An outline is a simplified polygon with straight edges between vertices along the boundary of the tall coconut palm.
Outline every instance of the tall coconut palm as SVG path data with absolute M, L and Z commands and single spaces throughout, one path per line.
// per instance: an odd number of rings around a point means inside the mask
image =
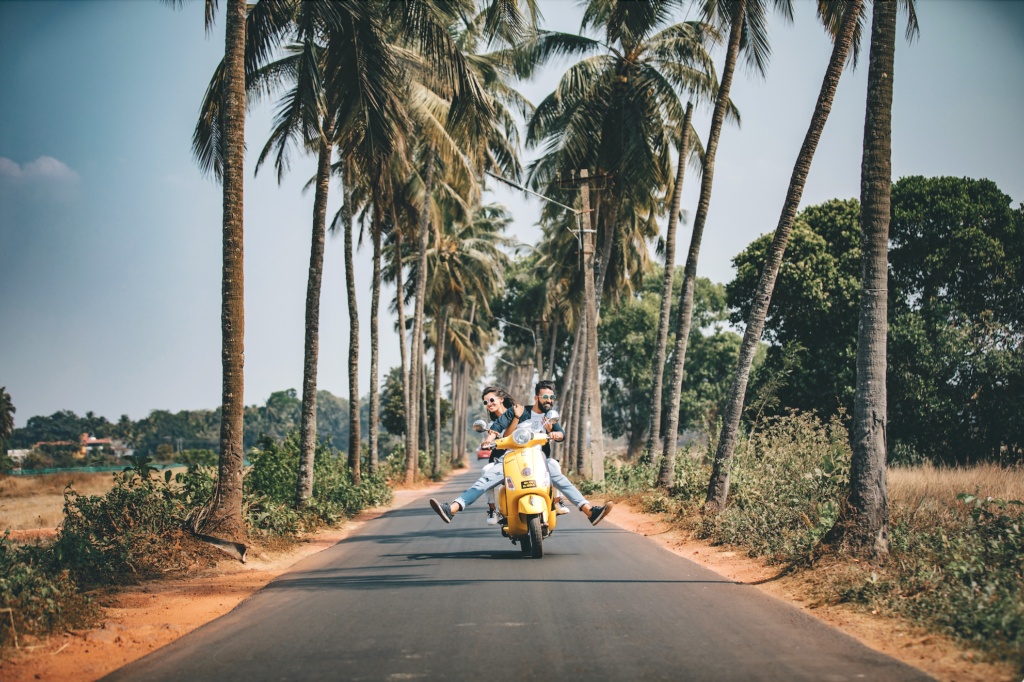
M 884 559 L 888 554 L 888 514 L 886 480 L 887 395 L 886 391 L 888 236 L 891 184 L 891 111 L 892 107 L 897 3 L 877 1 L 873 6 L 861 184 L 862 276 L 857 349 L 857 379 L 854 408 L 849 506 L 853 522 L 848 532 L 851 543 L 857 551 L 873 558 Z M 904 0 L 903 7 L 908 12 L 907 39 L 912 39 L 918 32 L 914 0 Z
M 675 256 L 675 235 L 679 217 L 683 182 L 686 162 L 691 150 L 691 141 L 697 137 L 691 135 L 691 127 L 693 104 L 692 100 L 687 103 L 682 129 L 682 138 L 678 148 L 679 155 L 675 180 L 673 186 L 664 246 L 665 258 L 660 310 L 657 332 L 655 354 L 652 363 L 651 414 L 648 427 L 648 438 L 643 458 L 646 462 L 651 460 L 661 429 L 661 403 L 669 318 L 671 306 Z
M 651 198 L 672 181 L 669 129 L 681 127 L 685 112 L 678 91 L 708 93 L 714 90 L 713 67 L 705 46 L 718 36 L 711 26 L 694 21 L 663 26 L 679 3 L 669 1 L 638 3 L 613 0 L 592 0 L 585 11 L 583 26 L 601 28 L 604 40 L 562 33 L 544 32 L 520 50 L 524 74 L 555 54 L 587 57 L 568 69 L 557 90 L 542 102 L 528 124 L 527 140 L 530 145 L 546 140 L 550 152 L 530 169 L 533 183 L 546 183 L 553 192 L 558 177 L 589 166 L 614 176 L 606 207 L 599 204 L 599 223 L 603 219 L 601 258 L 595 262 L 595 292 L 600 297 L 611 261 L 613 245 L 619 240 L 617 227 L 623 203 L 630 201 L 634 211 L 651 213 Z M 597 384 L 597 310 L 585 316 L 588 322 L 586 374 L 593 445 L 600 448 L 603 436 L 600 426 L 600 390 Z M 589 268 L 593 254 L 587 244 L 591 235 L 584 234 L 584 267 Z M 591 466 L 599 479 L 604 473 L 601 461 Z
M 658 484 L 666 487 L 672 484 L 669 472 L 674 465 L 675 446 L 678 433 L 678 409 L 688 340 L 692 322 L 693 304 L 698 258 L 712 193 L 716 154 L 723 125 L 730 108 L 729 95 L 736 66 L 742 49 L 748 65 L 763 75 L 771 52 L 767 34 L 767 15 L 769 3 L 785 20 L 792 21 L 791 0 L 702 0 L 702 12 L 705 20 L 721 28 L 729 27 L 725 60 L 716 98 L 703 161 L 700 193 L 684 270 L 684 279 L 680 297 L 668 404 L 672 407 L 667 417 L 663 447 L 663 462 Z
M 472 219 L 463 224 L 450 218 L 444 221 L 444 229 L 438 233 L 432 248 L 428 249 L 425 262 L 429 271 L 427 278 L 430 284 L 426 297 L 434 313 L 436 335 L 434 346 L 435 359 L 434 376 L 434 474 L 439 475 L 441 462 L 440 443 L 440 378 L 444 359 L 448 316 L 451 309 L 461 310 L 466 307 L 468 296 L 479 303 L 483 315 L 490 315 L 489 302 L 500 290 L 503 269 L 507 263 L 507 257 L 500 247 L 509 245 L 509 240 L 500 234 L 510 220 L 503 217 L 504 207 L 488 206 L 480 209 Z
M 246 77 L 265 63 L 290 26 L 290 3 L 286 0 L 260 0 L 249 13 L 246 0 L 227 0 L 225 11 L 225 55 L 208 89 L 193 139 L 193 153 L 203 172 L 211 172 L 221 181 L 223 192 L 222 247 L 222 403 L 218 478 L 211 503 L 192 519 L 192 528 L 200 534 L 234 543 L 239 557 L 244 559 L 246 531 L 242 508 L 243 437 L 244 280 L 243 257 L 243 197 L 244 121 L 246 102 Z M 207 32 L 212 27 L 217 5 L 216 0 L 205 0 L 205 19 Z M 176 8 L 184 5 L 186 0 L 164 0 Z
M 6 391 L 6 387 L 0 387 L 0 455 L 6 454 L 6 445 L 13 433 L 14 427 L 14 414 L 16 410 L 12 403 L 10 394 Z
M 809 126 L 795 164 L 779 222 L 760 279 L 741 345 L 738 364 L 724 418 L 705 505 L 712 510 L 725 509 L 729 486 L 729 470 L 736 440 L 750 368 L 760 340 L 770 299 L 818 142 L 828 117 L 841 75 L 851 53 L 851 47 L 861 24 L 863 0 L 822 0 L 818 5 L 818 15 L 833 38 L 834 45 Z
M 312 246 L 307 286 L 300 461 L 295 504 L 301 508 L 312 493 L 316 432 L 316 389 L 320 291 L 322 276 L 327 201 L 333 148 L 339 144 L 348 164 L 349 157 L 358 159 L 358 167 L 373 169 L 390 158 L 401 139 L 402 108 L 393 93 L 402 83 L 393 52 L 382 27 L 382 16 L 363 7 L 346 4 L 328 4 L 307 0 L 297 3 L 294 22 L 296 41 L 290 55 L 260 71 L 290 80 L 293 84 L 280 103 L 273 132 L 257 162 L 257 170 L 274 150 L 279 182 L 288 168 L 289 147 L 296 143 L 318 153 Z M 357 426 L 354 441 L 349 443 L 349 459 L 355 481 L 359 481 L 359 443 Z M 358 339 L 350 352 L 350 373 L 358 361 Z M 358 71 L 343 66 L 347 63 L 367 64 Z M 349 398 L 358 411 L 358 390 Z

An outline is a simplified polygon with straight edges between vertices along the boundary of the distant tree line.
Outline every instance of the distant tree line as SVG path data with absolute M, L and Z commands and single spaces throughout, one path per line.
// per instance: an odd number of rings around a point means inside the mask
M 7 443 L 8 449 L 31 449 L 36 443 L 69 441 L 77 444 L 83 432 L 99 438 L 121 439 L 138 454 L 146 454 L 160 461 L 204 460 L 196 451 L 217 452 L 219 448 L 220 408 L 178 411 L 154 410 L 145 418 L 133 421 L 125 414 L 115 423 L 89 411 L 82 417 L 69 410 L 61 410 L 50 415 L 31 417 L 23 428 L 14 428 Z M 289 432 L 298 428 L 301 420 L 301 402 L 294 389 L 273 392 L 264 404 L 247 406 L 244 412 L 244 446 L 247 453 L 264 434 L 281 443 Z M 329 439 L 333 446 L 344 451 L 349 446 L 349 401 L 322 389 L 318 392 L 317 413 L 321 440 Z M 57 466 L 80 466 L 83 461 L 73 459 L 72 450 L 77 450 L 77 445 L 64 449 L 43 446 L 39 454 Z M 367 400 L 361 400 L 360 411 L 364 427 L 368 417 Z M 184 456 L 178 456 L 180 451 L 187 451 Z

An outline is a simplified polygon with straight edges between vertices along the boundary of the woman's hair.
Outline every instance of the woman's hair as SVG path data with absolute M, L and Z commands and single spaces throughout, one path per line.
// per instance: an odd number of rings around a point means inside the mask
M 501 399 L 506 410 L 513 407 L 516 401 L 512 395 L 508 393 L 505 389 L 499 386 L 489 386 L 482 390 L 481 398 L 489 394 L 494 394 Z

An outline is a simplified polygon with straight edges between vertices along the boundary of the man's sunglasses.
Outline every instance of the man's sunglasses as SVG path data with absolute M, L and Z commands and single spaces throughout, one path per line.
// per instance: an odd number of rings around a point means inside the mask
M 546 394 L 544 395 L 539 395 L 538 397 L 543 400 L 553 400 L 554 396 L 553 394 Z

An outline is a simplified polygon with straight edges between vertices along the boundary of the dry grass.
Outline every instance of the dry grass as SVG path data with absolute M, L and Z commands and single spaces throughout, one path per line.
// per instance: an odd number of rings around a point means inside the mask
M 1024 469 L 1019 467 L 1007 468 L 992 464 L 981 464 L 968 467 L 935 467 L 929 463 L 920 466 L 892 468 L 888 470 L 887 483 L 890 507 L 894 512 L 912 515 L 917 526 L 921 527 L 930 526 L 947 528 L 962 525 L 963 521 L 954 511 L 960 506 L 955 496 L 964 493 L 1007 500 L 1024 500 Z M 1011 513 L 1019 513 L 1019 508 L 1010 507 Z
M 19 530 L 51 529 L 57 527 L 63 520 L 63 491 L 67 485 L 73 483 L 76 490 L 83 495 L 103 495 L 113 487 L 112 472 L 76 472 L 21 476 L 0 476 L 0 533 L 7 529 Z M 186 470 L 174 468 L 173 472 Z
M 111 473 L 79 473 L 70 474 L 47 474 L 31 476 L 0 476 L 0 532 L 7 529 L 18 530 L 51 529 L 57 527 L 63 519 L 63 490 L 71 482 L 80 493 L 94 495 L 107 493 L 113 485 Z

